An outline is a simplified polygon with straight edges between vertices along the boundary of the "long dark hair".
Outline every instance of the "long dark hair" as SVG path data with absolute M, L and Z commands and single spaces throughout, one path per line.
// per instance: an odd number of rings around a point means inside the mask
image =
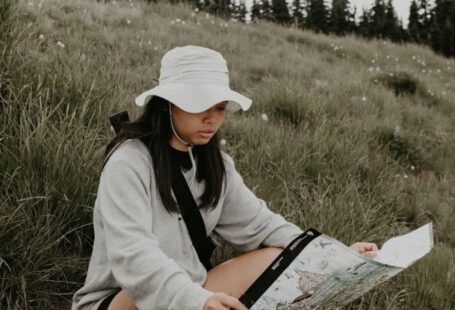
M 170 156 L 169 145 L 172 135 L 169 113 L 169 102 L 161 97 L 153 96 L 145 106 L 142 115 L 134 121 L 123 123 L 119 132 L 115 138 L 106 146 L 105 159 L 113 148 L 117 145 L 128 139 L 140 139 L 147 147 L 151 155 L 156 182 L 161 199 L 166 209 L 170 212 L 177 212 L 178 210 L 176 203 L 171 193 L 172 175 L 172 168 Z M 201 197 L 201 203 L 199 207 L 202 209 L 210 209 L 215 207 L 219 200 L 222 193 L 223 183 L 225 180 L 225 168 L 220 149 L 219 133 L 217 132 L 210 140 L 207 144 L 194 146 L 193 153 L 196 159 L 197 169 L 197 173 L 196 177 L 198 181 L 205 180 L 205 190 Z

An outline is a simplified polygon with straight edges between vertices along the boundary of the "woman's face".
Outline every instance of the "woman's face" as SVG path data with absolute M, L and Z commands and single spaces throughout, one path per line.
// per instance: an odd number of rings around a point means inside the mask
M 225 117 L 227 101 L 223 101 L 213 106 L 209 109 L 200 113 L 189 113 L 173 105 L 172 106 L 172 118 L 174 127 L 181 139 L 193 145 L 202 145 L 208 143 L 209 141 L 221 126 L 224 121 Z M 171 146 L 178 150 L 187 151 L 187 148 L 173 133 L 171 141 Z

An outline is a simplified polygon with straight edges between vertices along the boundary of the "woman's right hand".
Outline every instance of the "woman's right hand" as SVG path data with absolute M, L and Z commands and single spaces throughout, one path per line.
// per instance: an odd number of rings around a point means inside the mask
M 205 304 L 204 309 L 205 310 L 227 310 L 231 309 L 236 310 L 247 310 L 247 308 L 236 298 L 228 295 L 224 293 L 215 293 L 210 297 L 209 297 Z

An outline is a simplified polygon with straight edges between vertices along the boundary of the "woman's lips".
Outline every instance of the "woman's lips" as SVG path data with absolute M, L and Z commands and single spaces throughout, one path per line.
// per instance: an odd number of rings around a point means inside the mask
M 206 139 L 208 139 L 212 137 L 214 133 L 214 131 L 212 130 L 203 130 L 198 132 L 200 136 Z

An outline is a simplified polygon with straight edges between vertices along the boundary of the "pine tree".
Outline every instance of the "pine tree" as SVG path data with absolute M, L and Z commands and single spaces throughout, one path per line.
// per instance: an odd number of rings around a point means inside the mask
M 357 33 L 362 36 L 365 37 L 369 38 L 373 36 L 373 32 L 370 28 L 371 23 L 371 19 L 370 12 L 364 9 L 363 10 L 362 15 L 361 15 L 359 24 L 357 29 Z
M 253 0 L 253 3 L 251 9 L 251 14 L 250 19 L 252 22 L 256 22 L 257 20 L 261 19 L 261 3 L 256 0 Z
M 333 0 L 330 14 L 329 23 L 330 32 L 334 33 L 338 35 L 342 35 L 346 33 L 351 31 L 351 14 L 349 10 L 349 0 Z
M 387 4 L 386 5 L 386 10 L 384 23 L 383 34 L 394 42 L 399 42 L 402 40 L 401 33 L 401 26 L 395 13 L 394 6 L 393 8 L 392 0 L 388 0 Z
M 205 10 L 215 15 L 221 16 L 227 18 L 231 16 L 232 12 L 232 7 L 231 0 L 205 0 Z
M 432 12 L 431 17 L 431 45 L 433 49 L 437 52 L 441 53 L 446 56 L 455 56 L 455 34 L 454 30 L 455 16 L 455 4 L 449 0 L 436 0 L 435 6 Z
M 383 0 L 375 0 L 375 2 L 372 8 L 371 9 L 371 18 L 369 27 L 371 32 L 374 37 L 382 38 L 386 37 L 385 32 L 386 7 Z
M 292 4 L 292 13 L 291 15 L 292 21 L 294 25 L 295 26 L 299 28 L 303 27 L 304 21 L 304 19 L 302 11 L 303 9 L 300 0 L 294 0 Z
M 326 6 L 323 0 L 309 0 L 307 10 L 307 14 L 305 22 L 307 28 L 317 31 L 315 32 L 328 32 L 328 11 Z
M 269 1 L 267 0 L 262 0 L 261 7 L 261 19 L 263 19 L 267 21 L 274 21 L 274 18 L 272 8 Z
M 418 25 L 417 23 L 418 30 L 418 34 L 421 43 L 428 44 L 430 39 L 429 35 L 428 30 L 430 26 L 430 18 L 431 18 L 428 1 L 426 0 L 420 0 L 420 2 L 418 6 Z
M 291 15 L 290 17 L 288 6 L 287 8 L 286 0 L 272 0 L 272 10 L 275 22 L 286 25 L 287 24 L 289 24 L 291 20 Z
M 247 12 L 245 2 L 244 0 L 240 0 L 240 2 L 238 6 L 238 19 L 239 21 L 244 23 L 246 22 L 246 18 Z
M 357 30 L 357 23 L 356 21 L 357 9 L 354 5 L 354 8 L 351 13 L 350 11 L 349 18 L 349 32 L 351 32 L 355 33 Z
M 418 6 L 415 0 L 412 0 L 410 7 L 409 19 L 408 28 L 408 33 L 410 40 L 417 43 L 421 42 L 421 40 L 419 32 L 419 19 Z

